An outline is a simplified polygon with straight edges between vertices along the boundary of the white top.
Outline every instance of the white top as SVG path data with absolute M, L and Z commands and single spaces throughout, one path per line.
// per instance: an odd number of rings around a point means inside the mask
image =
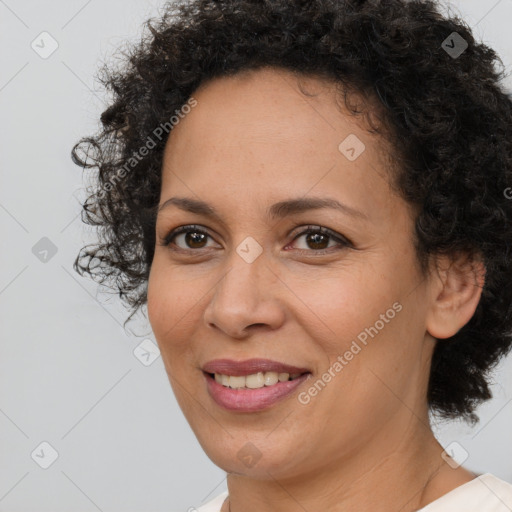
M 416 512 L 512 512 L 512 484 L 511 484 L 500 479 L 490 473 L 486 473 L 456 488 Z M 228 495 L 228 491 L 225 491 L 198 508 L 196 512 L 220 512 L 223 503 Z

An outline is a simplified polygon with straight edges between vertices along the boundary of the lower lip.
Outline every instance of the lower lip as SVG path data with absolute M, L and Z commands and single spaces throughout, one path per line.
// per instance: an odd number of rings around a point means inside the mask
M 230 411 L 245 412 L 255 412 L 263 410 L 269 407 L 293 393 L 311 374 L 307 373 L 294 380 L 290 381 L 279 382 L 271 386 L 255 389 L 249 389 L 245 388 L 239 389 L 228 388 L 218 383 L 208 374 L 204 373 L 207 383 L 208 392 L 213 400 L 220 406 Z

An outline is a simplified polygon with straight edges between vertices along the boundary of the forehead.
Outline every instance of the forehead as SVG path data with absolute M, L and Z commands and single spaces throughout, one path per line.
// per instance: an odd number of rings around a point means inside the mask
M 336 87 L 332 82 L 302 75 L 295 75 L 290 71 L 273 68 L 264 68 L 242 72 L 234 76 L 217 78 L 201 85 L 193 95 L 198 104 L 191 113 L 174 128 L 169 138 L 168 146 L 174 146 L 174 139 L 180 138 L 180 142 L 189 142 L 200 137 L 206 142 L 238 143 L 249 140 L 254 143 L 271 141 L 276 145 L 307 139 L 312 143 L 303 149 L 320 147 L 321 139 L 329 138 L 324 142 L 336 141 L 352 124 L 355 130 L 360 130 L 354 118 L 340 113 L 340 106 L 336 91 Z
M 191 192 L 201 196 L 210 195 L 212 186 L 220 187 L 248 200 L 258 201 L 258 191 L 269 196 L 277 190 L 296 196 L 306 195 L 309 191 L 323 193 L 334 190 L 350 195 L 364 206 L 382 203 L 382 197 L 376 197 L 382 188 L 388 197 L 386 169 L 389 156 L 386 141 L 379 136 L 368 133 L 361 120 L 344 112 L 336 86 L 331 82 L 272 68 L 264 68 L 232 76 L 215 79 L 201 86 L 193 95 L 198 103 L 172 130 L 165 149 L 162 178 L 162 195 L 169 191 Z M 346 149 L 355 149 L 357 158 L 348 153 Z

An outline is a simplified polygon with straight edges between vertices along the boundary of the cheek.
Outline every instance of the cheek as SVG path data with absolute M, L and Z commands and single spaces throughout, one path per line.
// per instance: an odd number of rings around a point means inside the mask
M 423 380 L 422 345 L 421 323 L 413 303 L 406 301 L 399 296 L 396 302 L 391 299 L 370 303 L 349 319 L 338 321 L 340 336 L 326 348 L 330 357 L 329 367 L 321 368 L 327 374 L 326 378 L 332 382 L 326 395 L 324 405 L 329 408 L 334 421 L 343 422 L 348 413 L 355 424 L 368 424 L 368 415 L 381 423 L 408 404 L 411 408 L 418 402 Z M 329 374 L 335 375 L 332 379 Z
M 152 267 L 148 281 L 147 302 L 148 318 L 160 350 L 167 371 L 174 373 L 183 369 L 193 358 L 190 340 L 199 323 L 199 317 L 207 299 L 204 292 L 208 289 L 207 283 L 202 286 L 200 282 L 178 276 L 178 271 L 174 271 L 168 264 L 155 261 Z
M 386 313 L 399 298 L 399 292 L 391 282 L 382 278 L 383 272 L 370 265 L 331 269 L 323 273 L 316 271 L 315 275 L 306 276 L 302 279 L 293 281 L 293 291 L 299 300 L 297 304 L 303 303 L 300 307 L 303 312 L 297 311 L 295 318 L 309 334 L 311 339 L 321 344 L 324 350 L 330 355 L 344 353 L 349 347 L 352 339 L 379 320 L 379 315 Z M 288 283 L 292 279 L 291 275 L 287 279 Z M 392 309 L 389 316 L 396 312 Z
M 322 376 L 326 371 L 325 380 L 336 382 L 329 389 L 357 390 L 360 402 L 369 401 L 375 405 L 375 396 L 387 396 L 384 384 L 379 382 L 379 377 L 390 383 L 402 383 L 408 379 L 404 368 L 412 368 L 420 350 L 420 312 L 400 290 L 407 289 L 407 275 L 397 276 L 392 281 L 384 276 L 393 275 L 380 266 L 369 265 L 357 272 L 354 268 L 339 270 L 327 276 L 301 282 L 296 281 L 294 290 L 307 306 L 302 314 L 297 315 L 298 320 L 323 357 L 319 358 L 320 366 L 318 370 Z
M 155 256 L 148 281 L 148 289 L 147 293 L 148 303 L 148 316 L 154 331 L 161 334 L 164 329 L 170 331 L 175 326 L 179 326 L 178 319 L 184 315 L 184 310 L 189 299 L 189 293 L 190 289 L 187 290 L 186 283 L 177 280 L 170 267 L 161 261 L 163 257 Z
M 160 271 L 158 263 L 153 262 L 148 280 L 147 295 L 147 306 L 148 318 L 154 333 L 159 342 L 164 326 L 164 320 L 166 316 L 165 311 L 170 313 L 173 309 L 169 302 L 171 295 L 165 293 L 166 288 L 165 277 L 164 273 Z
M 180 339 L 179 333 L 185 323 L 182 319 L 186 318 L 185 312 L 187 296 L 182 284 L 171 279 L 170 273 L 161 269 L 157 263 L 152 266 L 148 282 L 147 303 L 148 317 L 153 331 L 165 361 L 165 353 L 172 349 L 174 340 Z M 184 300 L 178 300 L 181 296 Z

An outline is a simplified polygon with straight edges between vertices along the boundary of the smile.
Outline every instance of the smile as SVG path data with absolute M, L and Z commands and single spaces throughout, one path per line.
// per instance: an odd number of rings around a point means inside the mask
M 229 376 L 204 373 L 208 393 L 215 403 L 226 410 L 238 412 L 256 412 L 265 410 L 289 396 L 310 377 L 311 373 L 300 374 L 291 380 L 291 375 L 284 373 L 280 375 L 283 380 L 279 380 L 279 375 L 271 371 L 266 374 L 260 373 L 255 375 L 241 376 Z M 269 384 L 260 385 L 261 380 L 265 378 L 270 373 Z M 228 380 L 228 386 L 234 385 L 239 387 L 228 387 L 221 382 Z M 251 382 L 259 385 L 250 389 Z M 277 378 L 277 382 L 271 383 Z
M 279 382 L 284 382 L 295 379 L 301 376 L 301 373 L 295 373 L 291 375 L 289 373 L 267 372 L 260 372 L 244 376 L 230 376 L 217 373 L 213 374 L 216 382 L 226 387 L 234 389 L 248 388 L 249 389 L 256 389 L 273 386 Z

